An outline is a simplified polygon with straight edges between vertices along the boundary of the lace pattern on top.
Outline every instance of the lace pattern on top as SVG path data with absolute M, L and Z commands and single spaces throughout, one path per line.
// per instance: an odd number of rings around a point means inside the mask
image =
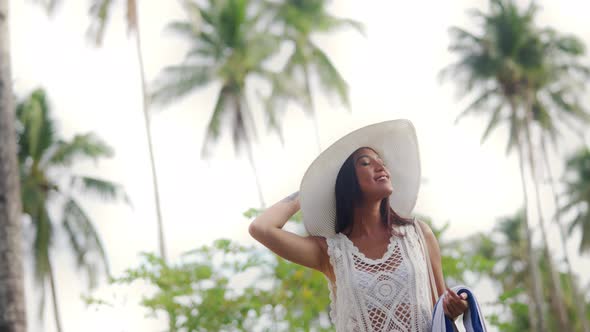
M 429 330 L 432 305 L 429 293 L 429 280 L 427 267 L 417 233 L 413 225 L 409 225 L 396 228 L 403 236 L 392 236 L 384 255 L 378 259 L 367 258 L 344 234 L 339 233 L 327 240 L 329 258 L 335 273 L 336 286 L 328 279 L 331 303 L 330 317 L 338 332 L 344 331 L 361 332 L 383 331 L 420 332 Z

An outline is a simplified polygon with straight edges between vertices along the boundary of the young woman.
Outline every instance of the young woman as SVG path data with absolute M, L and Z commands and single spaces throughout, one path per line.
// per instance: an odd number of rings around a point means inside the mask
M 305 174 L 301 184 L 300 193 L 296 193 L 273 205 L 251 223 L 249 231 L 254 238 L 278 255 L 290 261 L 323 272 L 327 278 L 332 302 L 330 316 L 338 331 L 380 331 L 421 332 L 430 330 L 433 305 L 446 288 L 447 293 L 443 303 L 445 314 L 453 320 L 467 310 L 467 301 L 445 286 L 438 242 L 428 225 L 410 217 L 416 200 L 420 181 L 420 166 L 417 142 L 413 125 L 408 120 L 393 120 L 364 127 L 345 136 L 328 148 L 314 161 Z M 310 236 L 303 237 L 282 229 L 287 220 L 301 208 L 305 226 Z

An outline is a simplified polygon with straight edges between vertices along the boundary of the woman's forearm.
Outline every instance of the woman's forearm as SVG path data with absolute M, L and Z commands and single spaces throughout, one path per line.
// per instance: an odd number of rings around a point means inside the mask
M 250 234 L 255 229 L 278 228 L 282 228 L 289 219 L 300 209 L 299 192 L 296 192 L 276 203 L 267 209 L 252 222 L 250 226 Z

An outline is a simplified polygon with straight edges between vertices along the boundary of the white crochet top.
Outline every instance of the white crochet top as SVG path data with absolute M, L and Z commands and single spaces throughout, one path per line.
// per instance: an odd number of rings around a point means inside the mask
M 360 252 L 348 237 L 341 233 L 327 239 L 329 257 L 335 274 L 336 286 L 328 279 L 331 303 L 330 317 L 338 332 L 379 332 L 383 331 L 414 332 L 430 331 L 432 308 L 429 282 L 428 269 L 417 231 L 414 225 L 394 226 L 398 232 L 405 235 L 401 237 L 393 235 L 384 256 L 379 259 L 370 259 Z

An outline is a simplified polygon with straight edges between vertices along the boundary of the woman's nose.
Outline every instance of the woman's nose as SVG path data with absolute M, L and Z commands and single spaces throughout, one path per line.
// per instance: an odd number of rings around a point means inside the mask
M 384 164 L 381 162 L 376 161 L 375 164 L 376 164 L 375 169 L 376 171 L 380 171 L 384 169 Z

